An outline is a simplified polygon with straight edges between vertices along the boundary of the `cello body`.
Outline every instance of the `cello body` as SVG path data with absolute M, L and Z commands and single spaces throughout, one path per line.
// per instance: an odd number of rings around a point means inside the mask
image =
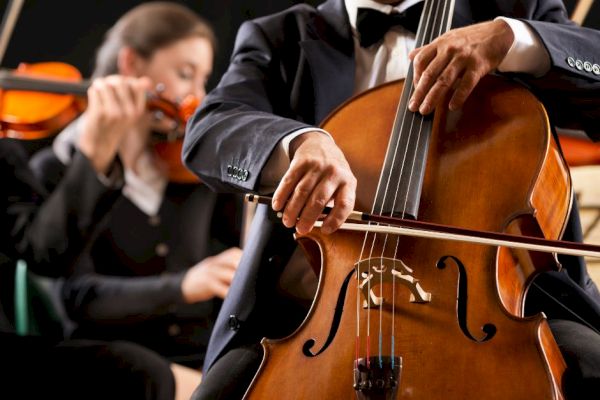
M 554 256 L 482 245 L 440 240 L 340 231 L 324 236 L 316 227 L 310 234 L 297 238 L 314 268 L 320 272 L 319 286 L 311 308 L 302 325 L 289 337 L 278 340 L 263 339 L 264 359 L 244 398 L 248 399 L 503 399 L 562 399 L 561 378 L 566 366 L 543 315 L 523 317 L 524 298 L 535 275 L 545 269 L 559 268 Z M 450 112 L 439 107 L 435 114 L 419 207 L 419 220 L 473 229 L 526 234 L 557 240 L 561 235 L 570 210 L 572 192 L 568 170 L 553 139 L 545 109 L 529 91 L 507 80 L 489 75 L 480 82 L 461 110 Z M 323 125 L 343 151 L 358 181 L 356 208 L 371 213 L 403 83 L 398 80 L 373 89 L 347 101 L 329 116 Z

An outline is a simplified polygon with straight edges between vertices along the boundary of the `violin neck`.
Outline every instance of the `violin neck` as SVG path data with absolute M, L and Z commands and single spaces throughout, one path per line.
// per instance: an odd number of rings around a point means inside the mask
M 12 90 L 31 91 L 61 94 L 71 94 L 79 96 L 86 96 L 89 85 L 89 81 L 72 82 L 38 78 L 25 77 L 7 73 L 0 73 L 0 90 Z

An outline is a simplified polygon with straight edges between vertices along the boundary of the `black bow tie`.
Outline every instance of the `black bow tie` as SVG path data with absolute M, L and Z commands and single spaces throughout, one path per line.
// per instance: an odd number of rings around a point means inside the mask
M 357 13 L 357 17 L 356 28 L 359 33 L 360 43 L 361 47 L 367 47 L 379 41 L 391 27 L 399 25 L 412 32 L 416 33 L 418 26 L 420 16 L 423 6 L 423 2 L 419 2 L 402 13 L 394 13 L 388 14 L 369 8 L 358 8 Z

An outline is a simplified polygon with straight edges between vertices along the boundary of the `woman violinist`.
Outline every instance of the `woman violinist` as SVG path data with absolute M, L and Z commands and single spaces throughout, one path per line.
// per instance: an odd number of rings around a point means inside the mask
M 87 146 L 79 138 L 87 132 L 126 132 L 117 146 L 125 177 L 122 195 L 110 212 L 87 254 L 78 261 L 75 272 L 65 283 L 63 294 L 68 314 L 76 323 L 74 337 L 131 340 L 151 348 L 173 361 L 198 369 L 201 364 L 219 302 L 226 294 L 240 256 L 235 220 L 236 200 L 233 196 L 218 196 L 204 185 L 169 182 L 168 170 L 154 151 L 154 144 L 158 137 L 165 141 L 173 128 L 171 119 L 159 118 L 145 107 L 149 95 L 157 95 L 173 103 L 192 95 L 202 100 L 212 67 L 215 39 L 212 31 L 204 21 L 186 7 L 172 3 L 155 2 L 138 6 L 124 15 L 107 34 L 106 39 L 98 51 L 93 82 L 89 90 L 89 103 L 85 113 L 58 136 L 51 149 L 47 149 L 33 157 L 32 166 L 45 184 L 52 187 L 72 160 L 73 149 Z M 113 146 L 108 140 L 100 146 L 96 145 L 90 150 L 105 155 L 103 146 Z
M 324 221 L 321 233 L 332 233 L 352 211 L 356 195 L 356 177 L 336 143 L 315 126 L 353 94 L 408 75 L 409 54 L 416 40 L 411 30 L 418 18 L 411 9 L 422 1 L 374 0 L 328 0 L 317 8 L 297 6 L 278 14 L 248 22 L 240 28 L 230 67 L 215 90 L 209 94 L 188 128 L 184 145 L 184 160 L 207 184 L 219 190 L 257 191 L 268 194 L 275 187 L 272 207 L 283 212 L 283 224 L 303 235 L 309 232 L 327 203 L 334 201 L 333 211 Z M 554 123 L 561 124 L 575 120 L 591 134 L 597 134 L 599 74 L 597 54 L 600 33 L 570 25 L 561 0 L 472 2 L 457 0 L 452 21 L 454 29 L 411 54 L 415 62 L 416 92 L 409 110 L 429 115 L 450 90 L 450 108 L 459 109 L 481 77 L 495 70 L 516 73 L 542 98 Z M 282 295 L 280 274 L 297 265 L 291 233 L 269 222 L 267 209 L 257 209 L 252 232 L 231 291 L 224 304 L 209 347 L 204 376 L 195 399 L 240 398 L 247 387 L 240 387 L 241 379 L 251 380 L 262 358 L 262 350 L 254 345 L 263 337 L 276 338 L 291 333 L 304 315 L 293 317 L 289 293 Z M 535 304 L 551 318 L 552 329 L 568 365 L 563 388 L 568 399 L 596 396 L 599 390 L 600 329 L 600 294 L 581 264 L 563 258 L 564 272 L 548 273 L 540 285 L 551 298 L 535 292 Z M 375 24 L 368 25 L 365 8 L 387 13 L 407 11 L 404 27 L 387 25 L 391 18 L 379 16 Z M 327 343 L 333 347 L 347 327 L 341 326 L 319 340 L 320 345 L 296 350 L 307 359 Z M 315 377 L 325 375 L 332 383 L 353 371 L 350 364 L 346 370 L 311 369 Z M 298 387 L 298 392 L 289 398 L 302 398 L 301 390 L 323 387 L 310 378 L 289 379 Z M 247 179 L 240 180 L 226 173 L 230 165 L 247 170 Z M 366 138 L 370 133 L 360 114 L 353 123 L 362 127 Z M 523 19 L 487 21 L 499 15 Z M 451 392 L 443 392 L 436 398 L 452 398 Z M 329 303 L 332 315 L 341 306 Z M 569 303 L 564 308 L 552 298 Z M 299 361 L 294 368 L 297 372 L 303 365 Z M 376 353 L 376 336 L 372 345 Z M 237 382 L 227 379 L 235 375 Z
M 175 383 L 169 362 L 155 352 L 130 342 L 111 342 L 91 340 L 62 340 L 58 338 L 42 336 L 23 336 L 16 333 L 13 318 L 14 301 L 15 263 L 20 259 L 26 262 L 29 270 L 43 276 L 58 277 L 66 275 L 93 236 L 94 229 L 108 213 L 118 200 L 123 176 L 117 166 L 117 144 L 123 139 L 124 131 L 86 132 L 78 138 L 78 147 L 58 186 L 51 192 L 46 190 L 29 167 L 27 154 L 18 141 L 9 139 L 0 139 L 0 175 L 2 177 L 0 227 L 1 242 L 0 249 L 0 347 L 2 370 L 2 383 L 0 387 L 0 397 L 18 396 L 23 398 L 100 399 L 113 398 L 171 400 L 175 393 Z M 103 145 L 104 153 L 90 150 Z

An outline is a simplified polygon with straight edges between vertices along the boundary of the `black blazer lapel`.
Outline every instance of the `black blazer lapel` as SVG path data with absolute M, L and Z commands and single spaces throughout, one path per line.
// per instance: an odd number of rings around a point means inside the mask
M 355 71 L 354 58 L 354 45 L 351 30 L 343 0 L 330 0 L 319 6 L 317 13 L 307 27 L 307 35 L 309 39 L 301 41 L 300 44 L 310 70 L 315 98 L 315 121 L 320 122 L 336 107 L 351 96 L 353 92 Z
M 354 82 L 354 59 L 336 50 L 323 41 L 315 40 L 301 42 L 300 44 L 305 54 L 313 84 L 314 98 L 315 121 L 319 123 L 336 107 L 351 96 L 353 92 Z

